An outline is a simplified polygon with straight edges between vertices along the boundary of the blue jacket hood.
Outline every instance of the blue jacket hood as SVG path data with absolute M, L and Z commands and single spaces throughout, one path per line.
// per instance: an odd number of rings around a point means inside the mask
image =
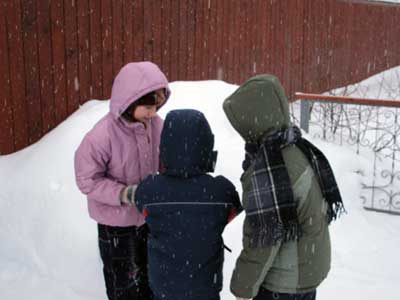
M 160 149 L 160 159 L 165 169 L 164 174 L 167 175 L 187 178 L 214 171 L 214 167 L 216 162 L 217 152 L 213 151 L 214 143 L 214 136 L 208 122 L 205 117 L 200 111 L 189 109 L 183 109 L 181 110 L 172 110 L 167 114 L 161 136 Z

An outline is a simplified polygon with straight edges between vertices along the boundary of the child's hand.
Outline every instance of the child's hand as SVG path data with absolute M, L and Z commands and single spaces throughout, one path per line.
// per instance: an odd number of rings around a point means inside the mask
M 124 204 L 131 206 L 135 205 L 135 192 L 137 188 L 137 185 L 129 185 L 122 189 L 120 195 L 120 201 L 123 205 Z

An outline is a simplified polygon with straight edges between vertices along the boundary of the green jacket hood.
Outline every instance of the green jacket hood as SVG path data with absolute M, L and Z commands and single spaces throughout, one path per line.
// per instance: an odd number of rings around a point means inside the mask
M 290 124 L 289 105 L 284 90 L 277 77 L 269 74 L 263 74 L 252 77 L 244 83 L 231 95 L 224 101 L 223 106 L 224 111 L 231 124 L 234 128 L 243 138 L 247 142 L 257 142 L 265 132 L 284 127 L 288 127 Z

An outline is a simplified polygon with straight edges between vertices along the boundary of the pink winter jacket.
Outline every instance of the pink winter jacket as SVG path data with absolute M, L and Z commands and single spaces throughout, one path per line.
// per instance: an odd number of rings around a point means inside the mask
M 113 84 L 110 102 L 110 112 L 99 121 L 85 136 L 75 154 L 75 172 L 77 184 L 82 193 L 87 194 L 89 215 L 100 224 L 124 227 L 134 225 L 139 226 L 144 223 L 144 217 L 137 211 L 136 207 L 121 205 L 119 197 L 121 191 L 126 185 L 137 184 L 150 174 L 156 173 L 159 168 L 159 150 L 160 136 L 163 124 L 163 120 L 158 116 L 153 118 L 146 128 L 141 122 L 129 122 L 122 118 L 121 114 L 128 108 L 130 104 L 149 92 L 166 87 L 168 99 L 170 92 L 167 79 L 156 65 L 150 62 L 141 62 L 126 64 L 116 77 Z

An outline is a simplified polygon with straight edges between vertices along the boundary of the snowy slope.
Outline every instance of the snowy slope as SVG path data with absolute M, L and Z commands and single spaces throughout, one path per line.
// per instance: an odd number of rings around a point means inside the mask
M 73 172 L 73 154 L 83 136 L 108 110 L 108 101 L 93 101 L 87 103 L 60 125 L 35 144 L 15 154 L 0 157 L 0 241 L 0 299 L 61 300 L 106 299 L 101 268 L 101 261 L 97 250 L 96 223 L 88 217 L 85 197 L 76 189 Z M 370 163 L 368 157 L 358 156 L 348 148 L 313 140 L 330 158 L 349 213 L 331 226 L 333 253 L 333 266 L 328 278 L 318 291 L 320 299 L 370 299 L 399 300 L 400 262 L 397 252 L 400 246 L 400 217 L 368 212 L 363 209 L 359 198 L 361 177 L 355 172 L 362 170 Z M 220 81 L 176 82 L 171 84 L 172 97 L 160 113 L 164 116 L 172 108 L 194 108 L 203 111 L 210 122 L 216 137 L 216 148 L 219 152 L 216 174 L 223 174 L 232 180 L 240 191 L 241 162 L 244 154 L 242 141 L 227 121 L 222 110 L 222 101 L 238 87 Z M 240 216 L 229 225 L 224 233 L 225 243 L 234 250 L 232 254 L 226 253 L 225 274 L 225 285 L 222 300 L 234 299 L 229 292 L 229 278 L 241 245 L 241 227 L 244 216 Z

